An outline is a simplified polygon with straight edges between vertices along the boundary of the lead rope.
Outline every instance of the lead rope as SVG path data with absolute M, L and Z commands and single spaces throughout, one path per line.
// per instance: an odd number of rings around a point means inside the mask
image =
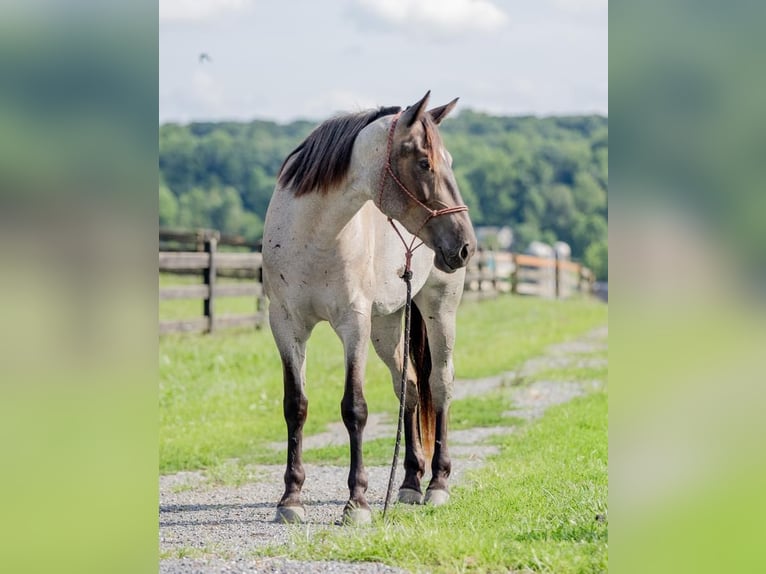
M 391 496 L 393 491 L 395 479 L 396 469 L 398 465 L 405 407 L 406 390 L 409 355 L 409 344 L 411 320 L 411 283 L 412 273 L 410 266 L 412 251 L 408 249 L 407 254 L 407 263 L 402 278 L 405 282 L 406 286 L 406 294 L 404 328 L 403 365 L 399 400 L 400 402 L 396 438 L 394 452 L 384 506 L 383 517 L 385 519 Z
M 422 228 L 433 218 L 443 215 L 468 211 L 468 207 L 464 205 L 449 207 L 438 210 L 431 209 L 411 193 L 395 174 L 391 166 L 391 155 L 394 132 L 401 112 L 394 116 L 389 132 L 387 144 L 387 158 L 381 177 L 378 198 L 378 207 L 382 208 L 382 196 L 385 183 L 386 175 L 390 175 L 394 182 L 418 205 L 427 211 L 428 215 L 413 237 L 409 245 L 395 224 L 392 218 L 388 217 L 389 222 L 405 247 L 405 268 L 401 277 L 406 285 L 406 292 L 404 330 L 403 365 L 399 400 L 400 404 L 394 453 L 384 505 L 383 518 L 385 520 L 392 493 L 399 456 L 404 417 L 407 379 L 407 375 L 409 363 L 409 348 L 411 317 L 411 305 L 412 301 L 411 286 L 412 273 L 411 266 L 412 257 L 415 250 L 423 244 L 422 239 L 419 245 L 414 245 Z

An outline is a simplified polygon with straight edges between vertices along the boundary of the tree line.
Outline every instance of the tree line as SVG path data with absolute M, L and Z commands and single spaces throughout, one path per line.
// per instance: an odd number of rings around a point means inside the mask
M 531 240 L 549 243 L 564 241 L 571 246 L 573 258 L 589 265 L 599 279 L 607 279 L 607 248 L 608 119 L 598 115 L 555 117 L 506 117 L 465 110 L 441 124 L 440 129 L 445 144 L 453 156 L 453 170 L 475 226 L 510 226 L 514 234 L 513 251 L 523 251 Z M 186 125 L 169 123 L 160 126 L 160 154 L 159 217 L 161 226 L 179 228 L 209 227 L 255 240 L 261 237 L 265 215 L 281 162 L 317 124 L 303 120 L 282 124 L 261 120 L 249 122 L 197 122 Z

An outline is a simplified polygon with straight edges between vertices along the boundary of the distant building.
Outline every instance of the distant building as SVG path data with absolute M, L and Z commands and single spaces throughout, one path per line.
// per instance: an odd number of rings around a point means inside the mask
M 559 241 L 552 246 L 540 241 L 531 241 L 526 251 L 526 254 L 542 259 L 552 260 L 550 264 L 520 270 L 518 274 L 519 282 L 517 289 L 519 293 L 533 293 L 545 297 L 557 297 L 566 298 L 576 291 L 578 286 L 579 276 L 566 269 L 567 265 L 554 262 L 569 262 L 571 258 L 571 248 L 567 243 Z
M 549 259 L 554 259 L 556 255 L 554 248 L 547 244 L 540 241 L 531 241 L 526 249 L 526 253 L 534 256 Z
M 486 249 L 508 251 L 513 243 L 513 233 L 510 227 L 506 226 L 499 227 L 497 226 L 477 226 L 475 231 L 479 245 Z
M 571 258 L 571 248 L 566 242 L 559 241 L 554 244 L 553 249 L 558 260 L 562 260 L 569 261 Z

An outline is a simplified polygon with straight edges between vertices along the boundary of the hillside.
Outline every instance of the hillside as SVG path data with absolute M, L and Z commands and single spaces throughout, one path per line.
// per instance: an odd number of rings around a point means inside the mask
M 446 120 L 441 127 L 443 138 L 454 159 L 453 170 L 475 225 L 511 226 L 514 233 L 513 250 L 522 251 L 531 240 L 551 242 L 561 240 L 571 244 L 573 258 L 584 261 L 603 280 L 607 275 L 608 119 L 600 116 L 534 117 L 502 117 L 466 110 Z M 161 226 L 185 228 L 210 227 L 256 239 L 260 237 L 263 218 L 274 187 L 277 172 L 284 158 L 315 126 L 314 122 L 298 121 L 287 124 L 257 120 L 249 122 L 204 122 L 185 125 L 165 124 L 160 127 L 160 156 L 159 217 Z

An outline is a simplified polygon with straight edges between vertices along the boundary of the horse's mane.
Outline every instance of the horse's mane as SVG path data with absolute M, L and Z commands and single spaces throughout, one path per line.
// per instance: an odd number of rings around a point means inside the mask
M 280 168 L 278 179 L 281 186 L 286 187 L 291 186 L 294 194 L 300 196 L 317 190 L 325 193 L 342 182 L 346 176 L 349 168 L 353 145 L 358 134 L 367 126 L 381 117 L 394 114 L 400 111 L 401 107 L 393 106 L 334 117 L 324 122 L 312 131 L 307 138 L 288 155 Z

